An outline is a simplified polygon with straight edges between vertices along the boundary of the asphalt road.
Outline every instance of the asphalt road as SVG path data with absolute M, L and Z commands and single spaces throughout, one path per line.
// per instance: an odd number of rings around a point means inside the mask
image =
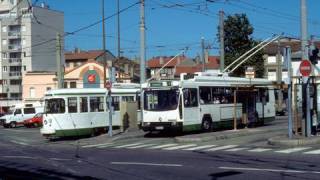
M 81 142 L 91 140 L 87 139 L 76 140 L 72 139 L 50 142 L 39 135 L 39 129 L 28 129 L 24 128 L 10 129 L 4 129 L 0 128 L 0 179 L 131 179 L 227 179 L 319 179 L 320 170 L 319 165 L 320 156 L 317 154 L 307 154 L 300 151 L 280 151 L 280 149 L 261 151 L 251 151 L 247 148 L 252 148 L 264 144 L 266 135 L 261 135 L 248 138 L 242 137 L 217 142 L 208 142 L 200 145 L 209 147 L 210 143 L 214 143 L 219 146 L 210 150 L 186 150 L 187 147 L 199 147 L 199 145 L 179 144 L 166 148 L 152 148 L 158 145 L 163 146 L 174 142 L 172 137 L 145 137 L 129 139 L 118 142 L 113 146 L 106 144 L 99 146 L 82 146 Z M 246 147 L 236 147 L 225 149 L 221 148 L 229 145 L 227 144 L 246 144 Z M 283 121 L 278 121 L 278 123 L 283 123 Z M 278 126 L 276 122 L 274 125 Z

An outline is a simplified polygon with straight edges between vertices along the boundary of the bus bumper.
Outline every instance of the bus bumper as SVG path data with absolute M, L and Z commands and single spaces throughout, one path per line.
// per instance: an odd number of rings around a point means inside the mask
M 183 126 L 182 122 L 145 122 L 141 124 L 141 126 L 142 130 L 146 132 L 149 131 L 159 131 L 174 130 L 181 131 Z

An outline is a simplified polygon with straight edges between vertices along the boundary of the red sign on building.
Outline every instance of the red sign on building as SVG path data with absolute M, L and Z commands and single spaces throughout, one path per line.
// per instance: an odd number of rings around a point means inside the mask
M 94 74 L 89 74 L 88 77 L 88 82 L 91 83 L 95 83 L 96 81 L 96 75 Z

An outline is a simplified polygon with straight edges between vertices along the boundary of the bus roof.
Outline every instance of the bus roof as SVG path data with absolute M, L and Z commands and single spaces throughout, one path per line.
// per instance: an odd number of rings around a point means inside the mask
M 106 94 L 107 92 L 107 90 L 102 88 L 71 88 L 67 89 L 57 89 L 51 90 L 45 93 L 45 96 L 65 95 L 69 95 L 88 94 Z

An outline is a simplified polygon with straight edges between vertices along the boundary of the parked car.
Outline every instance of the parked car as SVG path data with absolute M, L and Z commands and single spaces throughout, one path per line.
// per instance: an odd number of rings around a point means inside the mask
M 43 113 L 38 113 L 33 117 L 29 119 L 23 121 L 24 125 L 24 126 L 29 128 L 32 127 L 38 127 L 42 126 L 42 121 Z

